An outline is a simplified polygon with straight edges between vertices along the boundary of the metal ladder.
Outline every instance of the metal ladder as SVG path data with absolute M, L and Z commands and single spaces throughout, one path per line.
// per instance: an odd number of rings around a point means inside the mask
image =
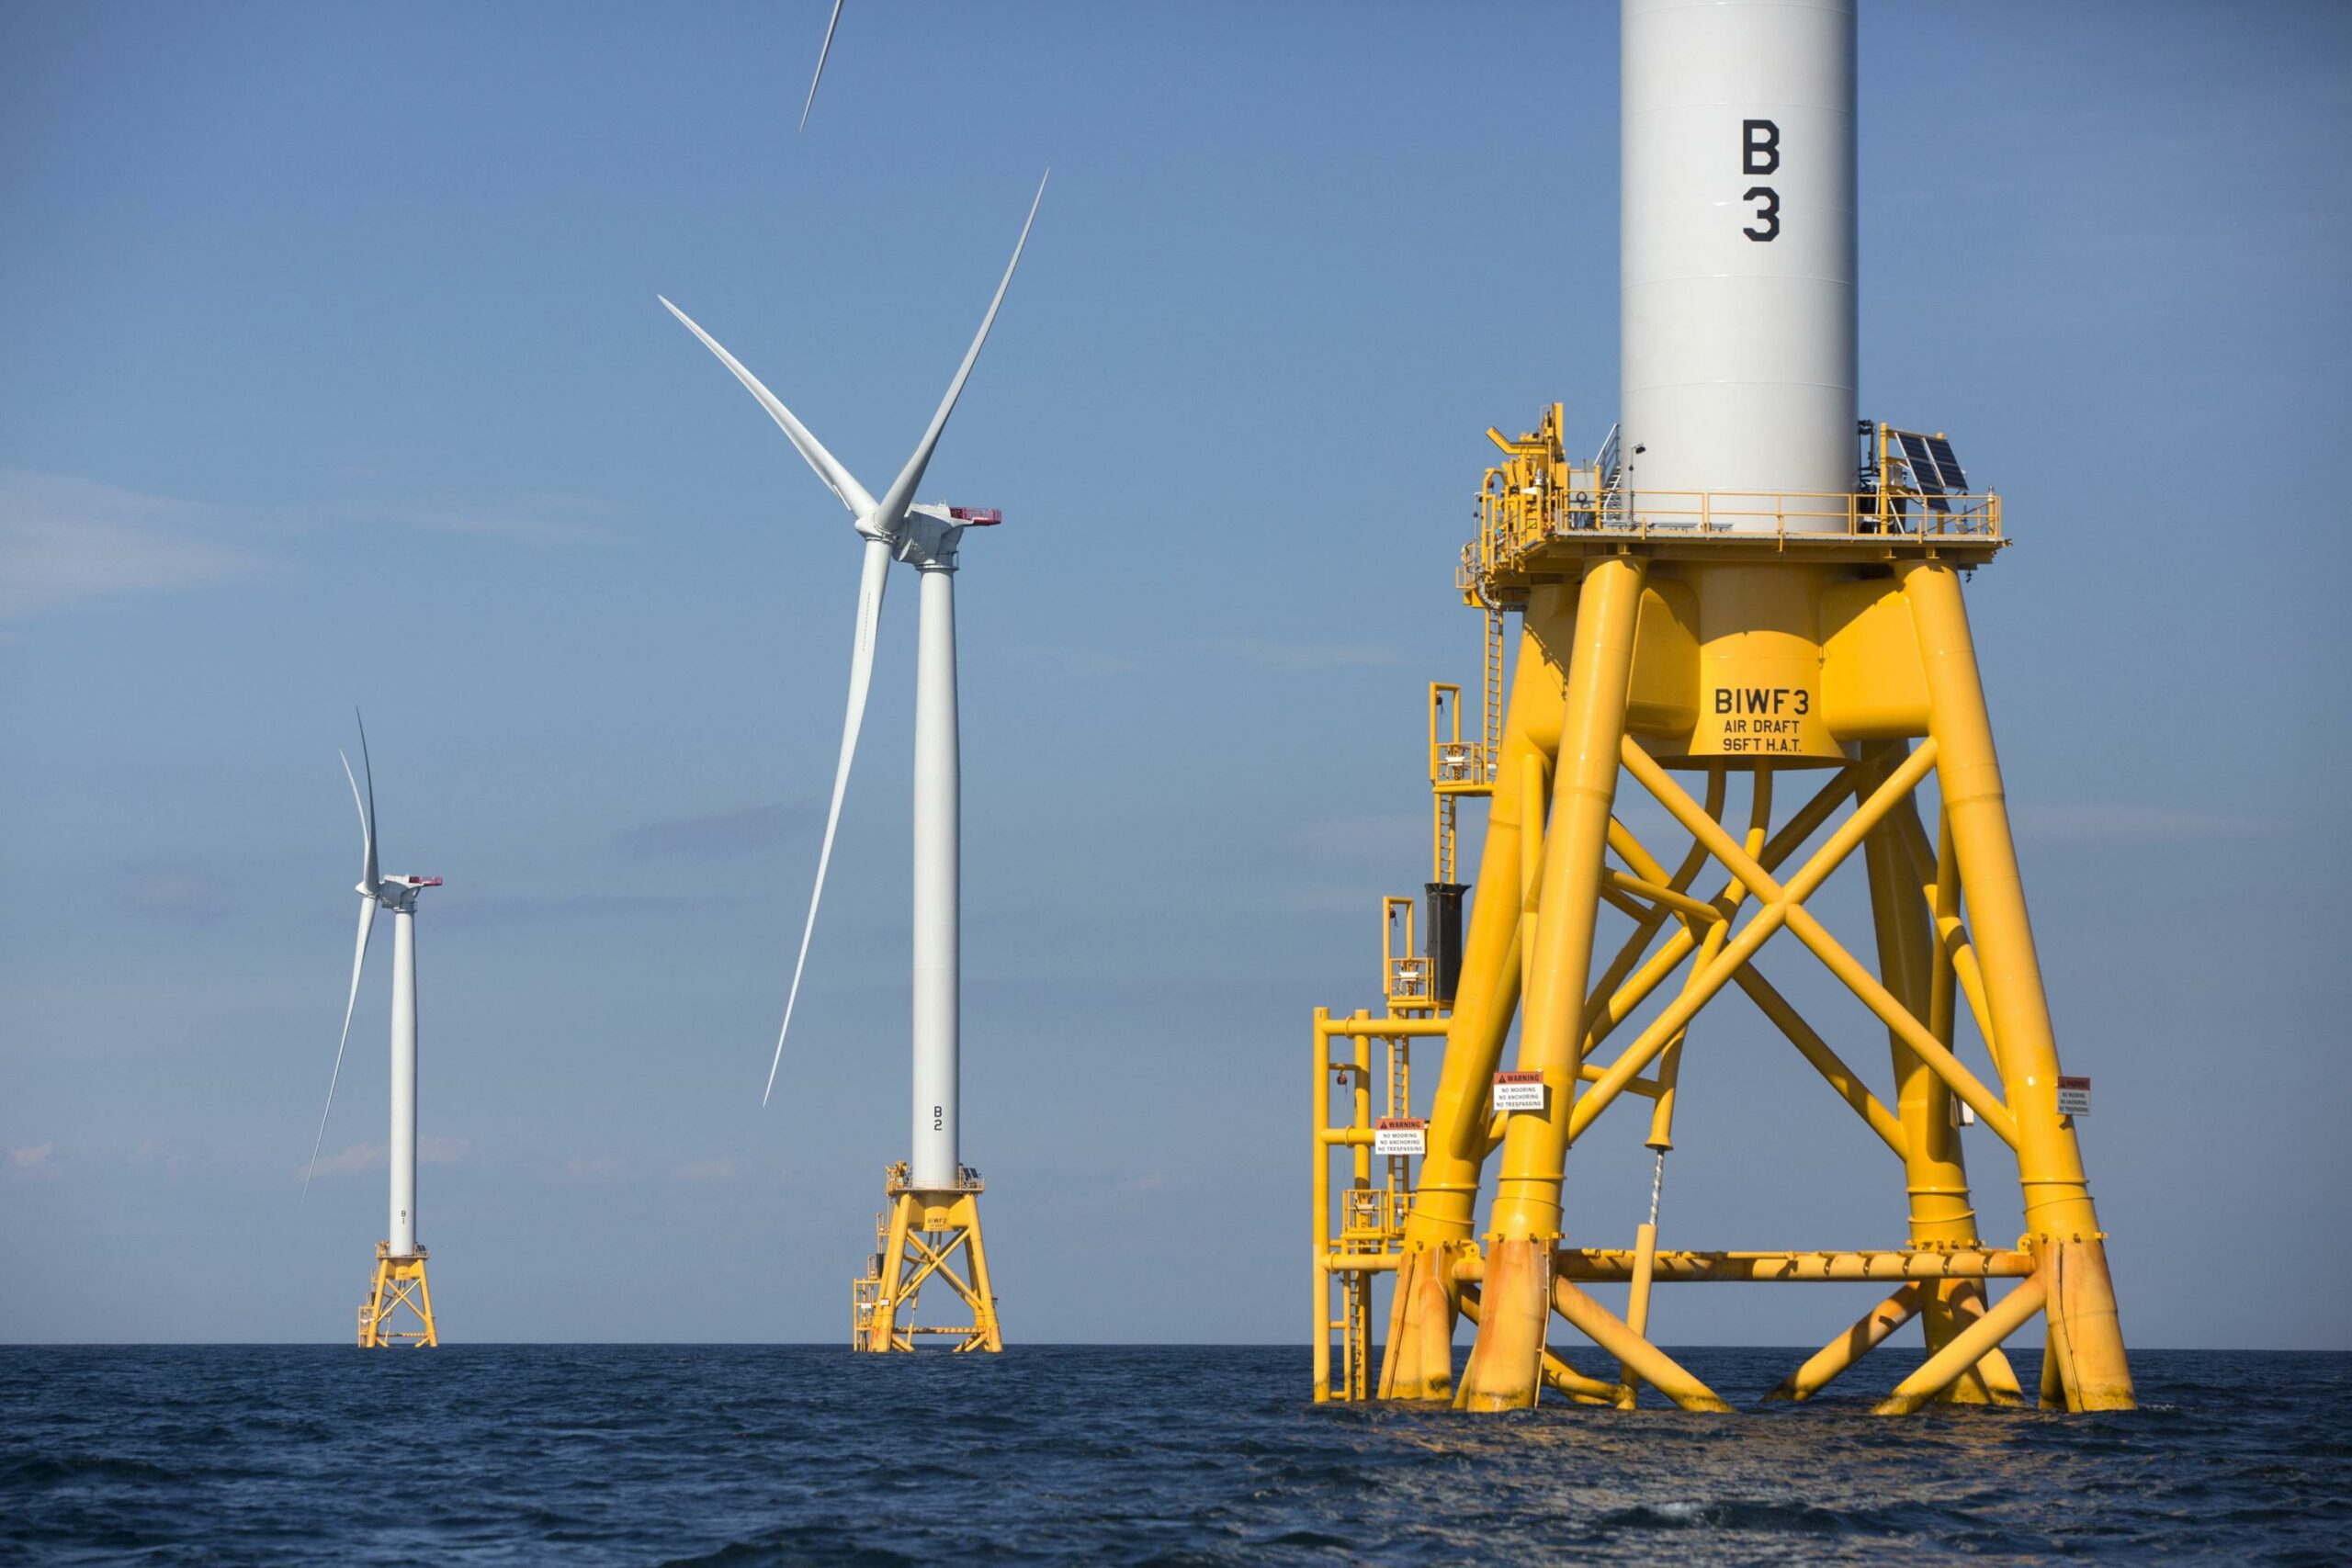
M 1503 722 L 1505 664 L 1505 641 L 1504 613 L 1500 607 L 1490 604 L 1484 606 L 1485 621 L 1479 767 L 1483 783 L 1493 784 L 1498 776 L 1500 738 Z
M 1603 528 L 1621 526 L 1627 501 L 1623 485 L 1623 471 L 1620 448 L 1620 425 L 1613 423 L 1594 460 L 1594 468 L 1601 488 L 1597 505 L 1595 525 Z

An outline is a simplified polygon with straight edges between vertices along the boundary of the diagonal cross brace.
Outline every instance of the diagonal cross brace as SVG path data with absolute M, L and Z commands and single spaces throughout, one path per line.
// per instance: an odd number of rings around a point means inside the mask
M 1907 1139 L 1898 1118 L 1871 1092 L 1862 1080 L 1752 965 L 1738 970 L 1733 978 L 1802 1055 L 1897 1156 L 1905 1157 Z M 1660 879 L 1661 868 L 1636 838 L 1628 831 L 1612 835 L 1612 843 L 1642 879 L 1654 883 Z M 1718 927 L 1708 931 L 1712 942 L 1702 940 L 1699 968 L 1711 962 L 1722 941 Z M 1727 920 L 1730 900 L 1721 900 L 1709 910 L 1717 921 Z
M 921 1234 L 910 1230 L 906 1240 L 921 1254 L 925 1261 L 900 1285 L 899 1295 L 901 1301 L 910 1295 L 933 1271 L 942 1276 L 967 1305 L 977 1302 L 977 1292 L 957 1275 L 947 1261 L 957 1243 L 952 1240 L 941 1248 L 933 1248 Z
M 1664 910 L 1654 911 L 1655 925 L 1645 923 L 1613 961 L 1587 1002 L 1585 1055 L 1589 1056 L 1664 980 L 1672 975 L 1701 941 L 1684 926 L 1627 982 L 1623 977 L 1668 917 Z M 1838 773 L 1772 837 L 1758 858 L 1765 867 L 1777 867 L 1815 833 L 1861 778 L 1859 765 L 1850 765 Z M 1729 917 L 1736 914 L 1747 897 L 1747 888 L 1734 876 L 1714 901 Z
M 1744 964 L 1783 923 L 1959 1096 L 1975 1111 L 1981 1122 L 2015 1149 L 2018 1129 L 2005 1102 L 1984 1085 L 1920 1021 L 1858 962 L 1804 907 L 1804 901 L 1899 800 L 1906 798 L 1934 765 L 1938 746 L 1932 738 L 1925 740 L 1894 771 L 1784 888 L 1747 853 L 1629 737 L 1620 749 L 1625 766 L 1665 807 L 1703 841 L 1724 866 L 1765 903 L 1709 973 L 1723 973 L 1702 990 L 1709 996 L 1730 977 L 1733 954 Z M 1632 1057 L 1659 1032 L 1656 1022 L 1625 1055 Z M 1571 1124 L 1571 1137 L 1589 1120 L 1580 1100 Z M 1610 1086 L 1607 1077 L 1587 1100 L 1599 1098 Z M 1630 1077 L 1646 1059 L 1624 1074 Z
M 1626 765 L 1715 855 L 1748 890 L 1761 892 L 1767 901 L 1714 961 L 1694 975 L 1685 989 L 1619 1056 L 1592 1090 L 1578 1100 L 1570 1113 L 1567 1138 L 1571 1145 L 1634 1076 L 1652 1060 L 1793 913 L 1802 913 L 1799 903 L 1850 854 L 1895 799 L 1903 797 L 1933 761 L 1933 743 L 1923 749 L 1927 761 L 1914 760 L 1865 800 L 1783 889 L 1678 787 L 1629 737 L 1620 750 Z M 1687 927 L 1680 940 L 1691 941 Z

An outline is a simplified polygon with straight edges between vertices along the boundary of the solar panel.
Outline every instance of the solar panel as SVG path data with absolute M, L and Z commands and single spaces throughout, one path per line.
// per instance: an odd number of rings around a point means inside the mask
M 1942 485 L 1948 491 L 1964 493 L 1970 489 L 1965 474 L 1957 461 L 1949 441 L 1941 436 L 1927 437 L 1927 446 L 1939 471 Z
M 1917 486 L 1925 493 L 1936 493 L 1942 488 L 1937 467 L 1924 436 L 1907 432 L 1894 432 Z
M 1939 470 L 1923 435 L 1906 432 L 1894 432 L 1901 446 L 1916 487 L 1931 509 L 1938 512 L 1948 512 Z

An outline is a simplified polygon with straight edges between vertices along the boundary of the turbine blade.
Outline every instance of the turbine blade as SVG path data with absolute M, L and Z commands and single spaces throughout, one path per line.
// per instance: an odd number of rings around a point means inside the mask
M 817 65 L 798 127 L 799 130 L 804 130 L 822 73 L 841 13 L 842 0 L 835 0 Z
M 363 869 L 362 885 L 371 895 L 379 884 L 379 858 L 376 842 L 372 793 L 372 772 L 368 760 L 363 726 L 360 732 L 363 750 L 363 769 L 368 771 L 368 782 L 366 800 L 362 800 L 359 784 L 349 768 L 347 755 L 338 750 L 360 818 L 363 832 Z
M 345 1053 L 368 946 L 378 905 L 375 897 L 365 896 L 361 906 L 351 982 L 346 1010 L 325 1107 L 320 1122 L 303 1187 L 303 1195 L 306 1199 L 327 1124 Z
M 948 418 L 980 353 L 1019 263 L 1046 185 L 1043 178 L 1012 256 L 977 333 L 921 442 L 884 497 L 879 521 L 895 532 L 912 501 Z
M 757 378 L 693 320 L 664 297 L 656 298 L 732 372 L 773 418 L 816 473 L 854 516 L 861 518 L 875 508 L 874 499 L 857 480 Z
M 783 1023 L 763 1100 L 764 1107 L 772 1093 L 806 964 L 870 686 L 878 623 L 890 563 L 891 547 L 887 541 L 868 537 L 865 543 L 856 617 L 849 694 L 842 745 L 815 883 Z

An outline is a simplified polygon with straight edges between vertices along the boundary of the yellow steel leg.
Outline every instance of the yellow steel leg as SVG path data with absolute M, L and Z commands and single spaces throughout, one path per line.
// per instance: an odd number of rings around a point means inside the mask
M 424 1249 L 420 1247 L 415 1265 L 415 1283 L 417 1294 L 417 1310 L 422 1321 L 421 1345 L 424 1347 L 437 1347 L 437 1327 L 432 1305 L 428 1277 L 424 1263 Z
M 2055 1353 L 2068 1406 L 2075 1409 L 2132 1408 L 2136 1404 L 2100 1231 L 2073 1126 L 2055 1108 L 2059 1062 L 2012 839 L 2000 772 L 1957 571 L 1941 562 L 1903 568 L 1901 579 L 1913 615 L 1926 674 L 1940 787 L 2014 1122 L 2029 1244 L 2048 1280 L 2048 1353 Z M 2001 1313 L 1997 1306 L 1970 1334 Z
M 1890 1029 L 1889 1042 L 1905 1142 L 1910 1241 L 1916 1246 L 1975 1247 L 1979 1240 L 1951 1091 L 1898 1032 Z M 1864 843 L 1883 983 L 1905 1008 L 1925 1018 L 1947 1049 L 1951 1046 L 1951 986 L 1897 823 L 1915 810 L 1908 800 L 1894 807 Z M 1973 1369 L 1952 1382 L 1940 1398 L 1964 1404 L 2021 1402 L 2005 1359 L 1990 1369 Z M 1955 1321 L 1944 1294 L 1931 1292 L 1921 1303 L 1919 1314 L 1929 1355 L 1942 1348 L 1965 1325 Z M 1897 741 L 1874 748 L 1880 771 L 1892 773 L 1907 749 Z
M 1547 1349 L 1542 1355 L 1541 1374 L 1544 1383 L 1579 1404 L 1605 1406 L 1615 1404 L 1618 1394 L 1617 1385 L 1587 1376 L 1569 1365 L 1564 1359 Z M 1479 1294 L 1476 1286 L 1460 1286 L 1459 1304 L 1462 1314 L 1476 1325 L 1479 1321 Z
M 1997 1075 L 2007 1080 L 1996 1036 L 1993 1033 L 1977 961 L 1962 918 L 1956 857 L 1952 852 L 1948 818 L 1939 813 L 1940 843 L 1931 850 L 1915 814 L 1899 818 L 1896 822 L 1925 897 L 1934 911 L 1940 959 L 1939 976 L 1948 973 L 1965 997 Z M 1949 1029 L 1941 1037 L 1950 1039 Z
M 1450 1398 L 1452 1388 L 1452 1338 L 1459 1303 L 1449 1284 L 1453 1249 L 1442 1245 L 1405 1248 L 1394 1284 L 1389 1328 L 1378 1395 L 1385 1399 L 1433 1400 Z
M 886 1238 L 881 1272 L 883 1290 L 870 1315 L 865 1351 L 879 1352 L 911 1348 L 911 1342 L 903 1342 L 895 1326 L 901 1305 L 901 1282 L 908 1269 L 909 1234 L 911 1225 L 920 1222 L 919 1211 L 902 1190 L 890 1195 L 889 1224 Z M 896 1183 L 895 1167 L 890 1179 Z
M 1441 1078 L 1430 1110 L 1427 1154 L 1419 1166 L 1396 1283 L 1380 1393 L 1385 1399 L 1446 1400 L 1453 1392 L 1452 1345 L 1459 1300 L 1450 1263 L 1472 1235 L 1481 1168 L 1487 1152 L 1490 1086 L 1521 993 L 1520 924 L 1522 838 L 1540 844 L 1543 831 L 1540 785 L 1533 813 L 1526 807 L 1527 766 L 1532 761 L 1540 772 L 1557 745 L 1563 704 L 1562 675 L 1532 629 L 1521 639 L 1454 1005 L 1449 1021 Z M 1562 622 L 1560 590 L 1538 593 L 1528 615 L 1540 626 Z
M 1478 1411 L 1524 1407 L 1535 1404 L 1551 1298 L 1551 1255 L 1560 1236 L 1560 1186 L 1571 1106 L 1581 1064 L 1586 992 L 1623 728 L 1635 619 L 1645 570 L 1638 557 L 1598 560 L 1588 570 L 1579 597 L 1539 902 L 1540 952 L 1525 1002 L 1521 1054 L 1521 1068 L 1541 1072 L 1549 1097 L 1545 1111 L 1514 1114 L 1505 1138 L 1484 1292 L 1484 1314 L 1456 1403 Z
M 1544 824 L 1548 818 L 1550 773 L 1549 758 L 1532 750 L 1521 759 L 1520 799 L 1521 810 L 1528 827 L 1519 834 L 1519 962 L 1520 996 L 1528 994 L 1537 951 L 1541 872 L 1544 849 Z
M 965 1200 L 969 1213 L 961 1235 L 974 1297 L 987 1307 L 978 1323 L 978 1332 L 958 1348 L 999 1353 L 1003 1348 L 976 1202 Z
M 1983 1026 L 1982 989 L 1960 919 L 1960 896 L 1956 863 L 1939 811 L 1940 861 L 1922 869 L 1920 852 L 1927 841 L 1915 809 L 1906 809 L 1894 819 L 1915 880 L 1921 882 L 1935 927 L 1935 947 L 1931 956 L 1929 1032 L 1949 1046 L 1956 1040 L 1957 992 L 1967 991 Z M 1950 1280 L 1939 1283 L 1926 1304 L 1929 1346 L 1948 1342 L 1952 1334 L 1983 1314 L 1988 1303 L 1983 1285 L 1973 1280 Z M 2015 1372 L 2005 1353 L 1996 1349 L 1954 1386 L 1955 1391 L 1971 1390 L 1980 1383 L 1992 1404 L 2017 1404 L 2025 1401 Z M 1987 1032 L 1984 1042 L 1997 1074 L 2002 1074 L 1996 1043 Z

